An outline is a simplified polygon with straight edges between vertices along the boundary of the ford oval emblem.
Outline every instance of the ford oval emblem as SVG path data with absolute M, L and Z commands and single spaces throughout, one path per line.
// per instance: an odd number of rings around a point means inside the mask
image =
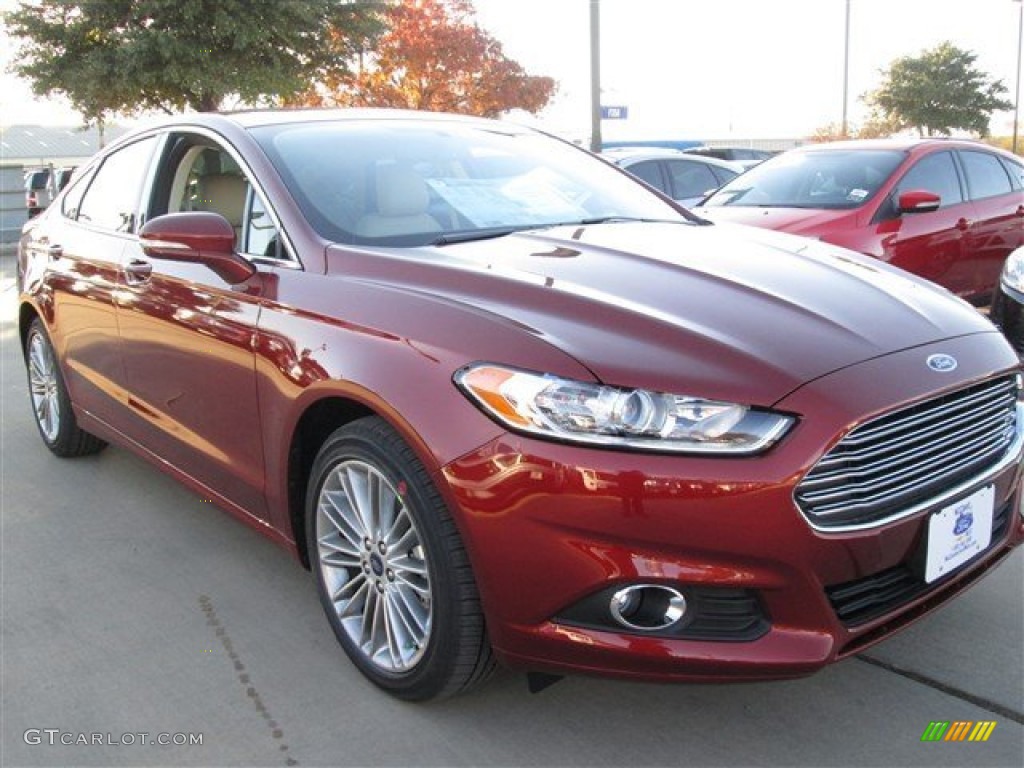
M 956 369 L 958 365 L 957 359 L 947 354 L 935 354 L 928 357 L 926 362 L 929 368 L 937 372 L 950 372 Z
M 969 531 L 973 524 L 973 514 L 969 511 L 958 511 L 958 515 L 956 519 L 953 533 L 956 536 L 960 536 Z

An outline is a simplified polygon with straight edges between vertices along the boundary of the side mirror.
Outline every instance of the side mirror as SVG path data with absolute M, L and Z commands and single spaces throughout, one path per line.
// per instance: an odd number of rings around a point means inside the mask
M 910 190 L 901 193 L 898 198 L 897 205 L 899 213 L 918 213 L 931 212 L 937 210 L 941 204 L 941 197 L 934 193 L 924 190 Z
M 168 214 L 154 218 L 143 226 L 139 234 L 144 253 L 153 258 L 205 265 L 230 284 L 240 284 L 257 272 L 253 265 L 235 252 L 235 232 L 229 222 L 219 214 L 208 212 L 185 212 Z

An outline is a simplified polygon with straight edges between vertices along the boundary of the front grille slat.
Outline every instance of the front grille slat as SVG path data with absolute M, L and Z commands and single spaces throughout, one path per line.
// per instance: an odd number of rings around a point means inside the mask
M 1013 441 L 1016 433 L 1016 377 L 1002 376 L 874 418 L 851 431 L 812 467 L 797 487 L 795 497 L 799 505 L 812 522 L 823 528 L 872 524 L 931 497 L 979 473 L 999 460 Z
M 999 422 L 1005 427 L 1009 426 L 1013 414 L 1006 409 L 1013 403 L 1008 403 L 1005 407 L 997 411 L 987 411 L 972 415 L 972 418 L 954 422 L 943 422 L 919 431 L 913 432 L 911 437 L 907 438 L 906 433 L 854 452 L 829 457 L 818 462 L 816 475 L 814 482 L 841 474 L 855 462 L 862 466 L 878 460 L 880 455 L 908 449 L 912 445 L 928 442 L 932 437 L 939 439 L 954 439 L 967 432 L 985 429 Z
M 1001 435 L 988 435 L 977 438 L 969 443 L 964 443 L 919 456 L 915 456 L 910 469 L 889 474 L 878 480 L 867 482 L 851 483 L 839 490 L 803 494 L 802 498 L 817 507 L 837 504 L 836 500 L 853 499 L 870 500 L 889 496 L 893 487 L 899 488 L 902 483 L 907 493 L 913 493 L 913 487 L 907 488 L 906 484 L 939 469 L 954 469 L 957 465 L 941 464 L 947 460 L 954 460 L 959 458 L 958 465 L 981 461 L 982 455 L 987 457 L 988 453 L 1000 451 L 1005 442 Z M 856 492 L 848 490 L 852 487 L 856 487 Z M 962 455 L 970 450 L 970 455 Z
M 896 492 L 892 492 L 884 494 L 877 494 L 869 499 L 857 502 L 849 502 L 845 500 L 828 505 L 821 505 L 819 514 L 824 515 L 840 510 L 846 513 L 850 512 L 875 510 L 884 503 L 886 512 L 894 507 L 911 504 L 930 494 L 912 494 Z M 984 456 L 974 462 L 979 467 L 984 467 L 989 460 L 996 459 L 1001 453 L 1001 449 Z M 951 470 L 961 470 L 970 466 L 965 458 L 961 463 L 950 467 Z
M 946 430 L 933 429 L 921 434 L 916 434 L 902 446 L 893 444 L 859 464 L 856 470 L 851 470 L 846 467 L 816 473 L 815 478 L 805 480 L 801 485 L 806 489 L 832 484 L 837 480 L 844 480 L 848 481 L 868 477 L 881 471 L 890 471 L 902 465 L 913 463 L 915 456 L 924 457 L 929 452 L 934 453 L 939 450 L 946 441 L 969 437 L 980 429 L 1001 426 L 1005 429 L 1011 427 L 1009 415 L 1003 413 L 997 413 L 974 424 L 960 426 L 954 433 Z M 927 445 L 920 454 L 913 454 L 906 451 L 922 444 Z
M 912 414 L 875 426 L 870 426 L 873 422 L 858 428 L 856 436 L 850 435 L 845 443 L 850 446 L 855 446 L 868 441 L 876 439 L 880 434 L 886 434 L 898 429 L 917 424 L 931 416 L 935 418 L 968 410 L 972 412 L 974 408 L 988 400 L 1002 399 L 997 396 L 1010 394 L 1010 390 L 1001 388 L 986 392 L 980 393 L 970 397 L 957 398 L 944 403 L 945 407 L 941 412 L 926 411 L 922 414 Z M 1005 400 L 1011 400 L 1016 399 L 1009 397 Z

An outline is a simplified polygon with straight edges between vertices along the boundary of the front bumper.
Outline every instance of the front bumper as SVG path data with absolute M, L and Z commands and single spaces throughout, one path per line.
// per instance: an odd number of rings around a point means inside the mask
M 645 679 L 682 680 L 766 679 L 799 676 L 864 648 L 932 610 L 980 578 L 1024 539 L 1020 496 L 1022 423 L 1018 418 L 1018 437 L 1001 464 L 904 518 L 857 531 L 816 531 L 796 506 L 792 494 L 799 480 L 834 443 L 859 423 L 918 400 L 1014 369 L 1017 361 L 994 332 L 903 352 L 854 366 L 809 383 L 776 405 L 800 416 L 800 422 L 781 444 L 763 456 L 732 459 L 651 455 L 589 449 L 505 435 L 443 468 L 443 480 L 474 565 L 494 649 L 509 666 L 553 672 L 588 672 Z M 768 625 L 757 637 L 715 638 L 651 635 L 566 620 L 573 607 L 602 589 L 638 582 L 668 585 L 685 591 L 753 594 Z M 925 585 L 917 567 L 931 513 L 988 485 L 993 485 L 997 517 L 990 546 L 952 574 Z M 903 585 L 893 601 L 877 600 L 875 611 L 848 618 L 840 601 L 851 590 L 888 590 L 897 571 Z M 936 351 L 954 355 L 960 363 L 954 376 L 929 372 L 922 362 Z

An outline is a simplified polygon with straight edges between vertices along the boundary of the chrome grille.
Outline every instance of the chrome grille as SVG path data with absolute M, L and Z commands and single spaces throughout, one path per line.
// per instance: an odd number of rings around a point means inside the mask
M 869 524 L 890 517 L 984 471 L 999 460 L 1014 440 L 1016 425 L 1017 378 L 1000 377 L 878 417 L 852 430 L 811 469 L 797 487 L 795 499 L 814 524 L 822 528 Z

